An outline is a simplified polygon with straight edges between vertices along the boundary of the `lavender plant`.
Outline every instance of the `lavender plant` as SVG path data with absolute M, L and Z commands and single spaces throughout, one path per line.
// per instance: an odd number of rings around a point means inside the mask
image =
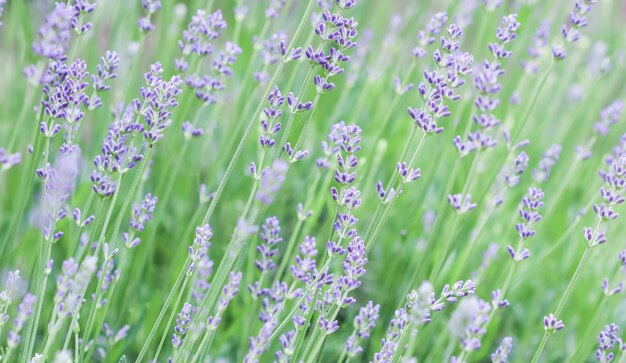
M 625 362 L 623 297 L 626 280 L 626 254 L 619 220 L 626 182 L 626 128 L 623 123 L 624 13 L 620 1 L 570 0 L 544 1 L 442 1 L 274 0 L 0 1 L 0 154 L 0 362 L 15 362 L 340 362 Z

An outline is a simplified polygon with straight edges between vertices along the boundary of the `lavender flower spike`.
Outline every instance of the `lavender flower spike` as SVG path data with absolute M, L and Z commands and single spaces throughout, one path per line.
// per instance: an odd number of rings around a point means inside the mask
M 511 352 L 512 346 L 512 337 L 506 337 L 502 339 L 501 344 L 493 354 L 491 354 L 491 359 L 492 363 L 506 363 Z

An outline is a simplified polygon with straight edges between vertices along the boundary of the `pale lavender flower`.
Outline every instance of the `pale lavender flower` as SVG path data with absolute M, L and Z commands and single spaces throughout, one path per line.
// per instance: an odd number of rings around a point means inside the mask
M 278 18 L 283 8 L 286 4 L 286 0 L 270 0 L 270 2 L 268 6 L 265 11 L 265 14 L 266 18 L 272 19 L 274 20 Z
M 152 16 L 160 9 L 162 5 L 160 0 L 140 0 L 144 11 L 144 16 L 139 19 L 138 24 L 139 27 L 142 32 L 146 33 L 150 32 L 154 30 L 154 26 L 151 20 Z
M 472 72 L 473 57 L 468 53 L 459 53 L 460 41 L 464 31 L 457 25 L 452 23 L 447 31 L 448 37 L 441 36 L 441 50 L 437 49 L 433 52 L 433 59 L 441 72 L 425 70 L 423 75 L 426 82 L 422 82 L 418 85 L 417 89 L 425 105 L 420 109 L 409 107 L 408 113 L 418 127 L 427 135 L 433 135 L 441 133 L 444 129 L 437 124 L 438 119 L 449 117 L 451 113 L 448 107 L 448 103 L 461 99 L 455 90 L 461 87 L 465 82 L 464 77 Z
M 424 58 L 428 53 L 426 47 L 431 44 L 435 42 L 436 36 L 440 34 L 442 30 L 445 26 L 448 20 L 448 16 L 446 12 L 438 12 L 433 15 L 424 29 L 418 32 L 418 44 L 414 47 L 413 51 L 413 55 L 418 58 Z
M 259 189 L 255 196 L 257 200 L 266 205 L 271 205 L 280 191 L 285 180 L 288 169 L 288 163 L 282 160 L 278 159 L 273 163 L 271 168 L 268 168 L 261 172 L 259 176 L 260 178 Z M 253 167 L 256 171 L 256 166 Z
M 255 265 L 259 270 L 262 275 L 276 269 L 276 265 L 272 258 L 278 253 L 277 245 L 284 240 L 280 236 L 281 229 L 278 217 L 268 217 L 263 225 L 260 235 L 262 243 L 257 246 L 257 250 L 260 255 L 260 259 L 255 260 Z M 262 291 L 259 281 L 256 281 L 248 287 L 254 298 L 258 298 Z
M 20 279 L 20 274 L 19 269 L 15 271 L 9 271 L 5 284 L 4 289 L 0 294 L 0 328 L 2 328 L 9 318 L 8 309 L 16 297 L 18 291 Z
M 295 256 L 295 264 L 290 266 L 290 270 L 295 279 L 305 282 L 310 282 L 312 274 L 317 274 L 316 263 L 315 257 L 318 253 L 316 246 L 316 239 L 313 237 L 305 236 L 303 241 L 298 247 L 300 254 Z
M 354 357 L 360 354 L 363 350 L 361 346 L 359 345 L 362 340 L 364 341 L 369 339 L 370 333 L 375 326 L 379 317 L 380 305 L 374 305 L 372 301 L 369 301 L 365 306 L 361 307 L 357 315 L 354 320 L 354 330 L 352 335 L 348 339 L 345 344 L 345 349 L 347 353 L 348 357 Z
M 87 81 L 89 74 L 86 69 L 87 67 L 86 63 L 80 59 L 76 59 L 69 67 L 67 73 L 62 82 L 60 82 L 53 88 L 51 88 L 47 98 L 42 101 L 42 105 L 46 114 L 54 119 L 61 119 L 66 122 L 68 128 L 72 128 L 74 124 L 80 122 L 83 118 L 85 114 L 81 107 L 87 108 L 89 105 L 89 97 L 85 92 L 89 84 Z M 54 132 L 56 125 L 53 120 L 50 125 L 45 122 L 40 123 L 40 131 L 47 137 L 54 136 Z M 48 92 L 46 88 L 43 92 Z M 72 139 L 67 141 L 71 143 Z
M 624 103 L 620 100 L 616 100 L 602 110 L 600 114 L 600 119 L 594 125 L 594 130 L 601 136 L 605 136 L 608 134 L 610 127 L 616 123 L 621 116 L 624 109 Z
M 574 3 L 573 9 L 569 14 L 567 23 L 562 25 L 561 32 L 563 39 L 566 43 L 576 42 L 580 37 L 580 30 L 588 26 L 586 16 L 591 10 L 593 5 L 597 3 L 597 0 L 575 0 Z M 555 60 L 562 60 L 566 58 L 567 54 L 564 44 L 553 44 L 552 51 Z
M 463 300 L 452 315 L 448 325 L 455 335 L 459 337 L 461 346 L 464 351 L 470 352 L 480 349 L 481 345 L 481 339 L 486 333 L 486 324 L 489 320 L 489 315 L 493 306 L 485 301 L 473 296 Z
M 533 179 L 538 183 L 546 182 L 555 164 L 558 162 L 562 148 L 560 144 L 554 144 L 547 150 L 543 153 L 540 161 L 537 168 L 533 169 Z
M 160 63 L 156 62 L 150 66 L 150 70 L 143 75 L 148 87 L 141 87 L 141 95 L 142 101 L 135 99 L 133 101 L 134 112 L 138 115 L 143 116 L 144 126 L 143 136 L 148 145 L 152 146 L 162 138 L 164 129 L 168 127 L 171 123 L 171 110 L 178 105 L 177 98 L 181 93 L 182 79 L 178 76 L 172 76 L 169 81 L 162 79 L 163 69 Z
M 139 232 L 143 231 L 146 223 L 150 221 L 154 212 L 158 198 L 149 193 L 141 200 L 141 202 L 133 207 L 133 209 L 130 224 L 131 228 L 136 231 Z
M 6 4 L 6 0 L 0 0 L 0 18 L 2 17 L 4 10 L 4 8 Z M 3 25 L 3 23 L 1 20 L 0 22 L 0 27 L 4 26 Z
M 222 29 L 226 28 L 227 25 L 220 10 L 207 15 L 204 10 L 199 10 L 192 17 L 187 29 L 183 32 L 182 39 L 178 43 L 179 48 L 184 56 L 193 53 L 199 56 L 205 56 L 210 55 L 213 51 L 212 41 L 220 37 Z
M 171 341 L 174 349 L 179 349 L 182 345 L 184 341 L 186 335 L 189 329 L 191 319 L 192 309 L 192 305 L 188 303 L 184 303 L 177 317 L 176 321 L 177 323 L 174 329 Z
M 512 337 L 505 337 L 494 353 L 491 354 L 491 359 L 492 363 L 506 363 L 511 352 L 512 346 Z
M 207 256 L 210 245 L 210 241 L 213 235 L 211 227 L 207 224 L 196 228 L 196 234 L 192 245 L 189 246 L 188 250 L 191 261 L 188 270 L 189 275 L 194 271 L 197 264 L 203 259 Z
M 110 85 L 106 82 L 117 77 L 116 71 L 119 66 L 119 55 L 114 51 L 107 50 L 104 56 L 100 58 L 100 61 L 97 66 L 97 74 L 92 74 L 91 79 L 92 85 L 95 91 L 95 92 L 88 101 L 89 105 L 89 109 L 99 108 L 102 104 L 100 97 L 96 93 L 110 90 Z
M 600 333 L 597 339 L 598 343 L 598 347 L 596 351 L 596 359 L 601 363 L 607 363 L 612 362 L 615 356 L 614 350 L 617 346 L 619 350 L 623 350 L 623 340 L 619 336 L 620 327 L 615 324 L 607 324 L 604 328 Z
M 537 62 L 538 59 L 542 54 L 548 43 L 550 32 L 551 23 L 547 20 L 542 20 L 540 24 L 532 38 L 531 44 L 527 47 L 527 54 L 529 59 L 521 62 L 521 66 L 526 73 L 533 74 L 537 73 L 538 69 Z
M 545 316 L 543 321 L 544 323 L 544 327 L 545 331 L 549 333 L 553 333 L 560 330 L 564 328 L 563 320 L 559 320 L 552 314 L 547 315 L 549 316 Z
M 259 143 L 262 148 L 269 149 L 275 145 L 275 135 L 280 132 L 282 125 L 280 121 L 283 115 L 281 108 L 285 99 L 276 85 L 268 96 L 268 107 L 263 109 L 263 115 L 260 120 L 260 130 Z
M 211 330 L 215 330 L 220 324 L 222 315 L 228 306 L 230 302 L 237 294 L 239 290 L 239 285 L 241 281 L 242 276 L 242 272 L 230 272 L 229 277 L 229 281 L 224 287 L 221 295 L 218 302 L 215 315 L 211 316 L 207 319 L 207 329 Z
M 204 299 L 205 296 L 211 285 L 209 282 L 209 279 L 213 272 L 214 263 L 207 254 L 196 263 L 195 272 L 196 270 L 196 277 L 193 284 L 191 295 L 193 300 L 198 307 Z
M 13 328 L 9 331 L 7 339 L 7 345 L 9 349 L 15 349 L 20 342 L 20 333 L 27 319 L 32 315 L 33 309 L 34 304 L 36 299 L 34 295 L 27 293 L 18 307 L 17 314 L 13 322 Z
M 64 59 L 64 54 L 67 50 L 70 37 L 70 30 L 72 21 L 75 11 L 64 3 L 56 3 L 52 12 L 45 17 L 43 25 L 38 29 L 38 41 L 33 43 L 32 48 L 35 53 L 43 57 L 55 60 Z
M 544 196 L 543 191 L 539 188 L 532 187 L 528 189 L 527 194 L 522 198 L 519 209 L 519 214 L 522 220 L 521 223 L 516 224 L 515 228 L 521 239 L 527 239 L 535 235 L 535 230 L 531 229 L 531 226 L 541 220 L 541 215 L 539 211 L 543 206 L 544 204 L 542 200 Z
M 0 148 L 0 171 L 4 171 L 9 169 L 12 167 L 17 165 L 21 163 L 21 153 L 7 153 L 5 149 L 1 147 Z
M 477 204 L 472 202 L 470 193 L 464 196 L 460 194 L 454 194 L 452 195 L 448 195 L 448 201 L 453 208 L 457 211 L 457 213 L 463 214 L 472 210 L 476 208 Z

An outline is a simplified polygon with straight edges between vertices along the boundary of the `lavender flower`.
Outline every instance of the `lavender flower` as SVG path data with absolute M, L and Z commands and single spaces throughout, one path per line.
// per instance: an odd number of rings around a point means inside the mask
M 559 144 L 554 144 L 547 150 L 543 153 L 540 161 L 537 168 L 533 169 L 533 178 L 535 182 L 539 183 L 547 181 L 552 169 L 559 159 L 562 148 Z
M 271 168 L 266 169 L 260 173 L 260 184 L 258 192 L 256 194 L 256 199 L 266 205 L 271 205 L 280 191 L 286 178 L 286 174 L 288 170 L 288 163 L 276 158 Z M 256 172 L 256 165 L 252 162 L 251 170 L 253 174 Z
M 0 0 L 0 18 L 2 17 L 5 5 L 6 5 L 6 0 Z M 3 23 L 1 20 L 0 22 L 0 27 L 4 26 L 3 25 Z
M 18 291 L 20 279 L 20 274 L 19 269 L 8 273 L 7 279 L 5 283 L 4 290 L 0 294 L 0 330 L 9 319 L 8 309 L 12 303 L 15 298 Z
M 88 102 L 90 110 L 101 107 L 102 103 L 100 98 L 96 93 L 110 90 L 110 85 L 106 82 L 117 77 L 116 71 L 119 66 L 119 55 L 114 51 L 109 51 L 107 50 L 104 56 L 100 58 L 100 61 L 97 66 L 97 74 L 92 74 L 91 80 L 94 91 Z
M 594 130 L 601 136 L 605 136 L 609 133 L 609 128 L 617 122 L 621 116 L 624 109 L 624 105 L 621 100 L 616 100 L 602 110 L 600 114 L 600 119 L 594 125 Z
M 182 79 L 178 76 L 174 76 L 168 81 L 163 80 L 162 75 L 163 69 L 160 63 L 156 62 L 150 66 L 150 70 L 144 74 L 147 86 L 141 88 L 141 93 L 142 101 L 137 99 L 133 100 L 134 113 L 142 116 L 145 123 L 144 127 L 143 136 L 149 146 L 153 145 L 163 137 L 163 132 L 171 123 L 171 109 L 175 108 L 178 104 L 176 98 L 181 92 Z
M 453 24 L 447 29 L 448 37 L 441 36 L 441 44 L 442 50 L 436 49 L 433 53 L 433 59 L 443 74 L 439 74 L 435 71 L 424 70 L 424 78 L 427 83 L 421 82 L 417 88 L 418 92 L 423 100 L 423 105 L 421 109 L 409 108 L 408 112 L 415 123 L 427 136 L 441 133 L 444 128 L 439 126 L 437 122 L 439 118 L 445 118 L 451 115 L 447 103 L 460 99 L 460 95 L 456 94 L 455 90 L 465 84 L 464 77 L 472 72 L 471 67 L 473 63 L 473 57 L 468 53 L 457 53 L 460 46 L 460 39 L 464 33 L 457 24 Z
M 357 315 L 354 320 L 354 330 L 352 334 L 345 343 L 345 347 L 348 357 L 354 357 L 360 354 L 363 350 L 360 345 L 360 341 L 369 339 L 371 330 L 374 328 L 379 317 L 380 305 L 374 305 L 372 301 L 369 301 L 365 306 L 361 307 Z
M 74 12 L 72 8 L 63 3 L 55 3 L 53 11 L 45 17 L 43 25 L 39 28 L 38 33 L 39 40 L 32 45 L 33 51 L 40 56 L 54 60 L 59 60 L 64 58 L 64 54 L 67 50 L 70 37 L 70 31 L 72 20 L 74 16 Z
M 521 240 L 525 240 L 534 236 L 536 231 L 530 227 L 542 219 L 539 211 L 544 205 L 542 200 L 544 196 L 543 191 L 539 188 L 531 187 L 525 196 L 523 197 L 518 211 L 521 218 L 521 223 L 516 224 L 515 228 Z M 530 253 L 528 249 L 517 250 L 509 245 L 506 250 L 510 254 L 514 261 L 519 261 L 530 257 Z
M 151 32 L 155 28 L 151 21 L 152 16 L 160 9 L 162 5 L 160 0 L 140 0 L 144 11 L 144 16 L 139 19 L 138 24 L 141 31 L 145 33 Z
M 152 219 L 152 215 L 154 212 L 158 199 L 155 195 L 154 197 L 149 192 L 139 204 L 134 206 L 130 223 L 131 228 L 136 231 L 139 232 L 143 231 L 146 223 Z
M 19 153 L 15 153 L 11 154 L 6 152 L 5 148 L 0 147 L 0 171 L 5 171 L 9 169 L 14 166 L 18 165 L 21 161 L 21 154 Z
M 211 330 L 215 330 L 221 322 L 221 316 L 228 306 L 231 300 L 235 297 L 238 292 L 240 281 L 241 283 L 242 273 L 240 272 L 231 272 L 229 275 L 229 280 L 222 290 L 222 294 L 218 302 L 217 308 L 215 315 L 211 316 L 207 319 L 207 329 Z
M 561 32 L 563 39 L 566 43 L 576 42 L 580 37 L 580 30 L 588 26 L 586 16 L 591 10 L 593 5 L 597 3 L 597 0 L 575 0 L 574 5 L 574 9 L 569 13 L 568 22 L 561 27 Z M 566 58 L 567 54 L 564 44 L 552 44 L 552 51 L 553 55 L 556 60 L 562 60 Z
M 418 42 L 417 46 L 413 50 L 413 55 L 418 58 L 423 58 L 429 53 L 426 49 L 427 46 L 435 42 L 436 36 L 440 34 L 442 30 L 445 26 L 448 20 L 448 16 L 446 12 L 441 12 L 433 14 L 433 15 L 424 29 L 418 32 Z
M 53 88 L 48 95 L 48 99 L 42 101 L 42 105 L 46 114 L 51 118 L 64 120 L 70 128 L 82 120 L 85 114 L 80 107 L 89 107 L 89 97 L 85 92 L 89 84 L 87 81 L 89 74 L 86 70 L 87 66 L 85 62 L 80 59 L 77 59 L 69 66 L 67 76 Z M 50 124 L 43 122 L 40 125 L 40 131 L 47 137 L 51 137 L 55 135 L 54 131 L 57 127 L 54 121 Z M 73 141 L 68 138 L 70 144 Z M 43 92 L 48 92 L 45 88 Z
M 256 248 L 260 255 L 260 259 L 255 260 L 255 265 L 260 271 L 262 276 L 271 271 L 276 269 L 276 264 L 272 259 L 278 252 L 277 245 L 283 241 L 282 237 L 280 237 L 280 226 L 278 218 L 274 217 L 268 217 L 262 227 L 262 233 L 261 231 L 260 236 L 262 243 Z M 254 298 L 259 297 L 263 291 L 261 289 L 261 281 L 257 281 L 248 287 Z
M 537 73 L 538 69 L 537 62 L 538 58 L 542 55 L 543 50 L 547 45 L 550 32 L 550 22 L 546 20 L 542 20 L 540 24 L 532 38 L 531 44 L 527 47 L 527 54 L 529 59 L 521 62 L 521 66 L 526 73 L 533 74 Z
M 192 305 L 188 303 L 184 303 L 182 308 L 177 316 L 175 330 L 173 334 L 171 339 L 174 349 L 177 349 L 181 347 L 186 335 L 188 331 L 191 318 L 192 309 Z
M 213 235 L 212 230 L 208 224 L 196 228 L 196 233 L 195 238 L 192 245 L 189 246 L 188 250 L 191 261 L 188 271 L 188 275 L 191 275 L 195 269 L 196 265 L 203 259 L 207 256 L 210 245 L 210 241 Z
M 614 350 L 616 347 L 623 351 L 623 340 L 619 336 L 620 327 L 615 324 L 608 324 L 600 333 L 597 338 L 598 344 L 598 348 L 596 351 L 596 359 L 601 363 L 607 363 L 612 362 L 615 356 Z
M 510 337 L 503 338 L 501 343 L 493 354 L 491 354 L 491 359 L 492 363 L 506 363 L 510 354 L 512 347 L 512 338 Z
M 456 136 L 453 142 L 457 149 L 461 158 L 476 150 L 481 150 L 495 147 L 497 143 L 490 131 L 494 129 L 500 125 L 501 121 L 494 116 L 494 110 L 498 107 L 499 103 L 497 95 L 500 91 L 502 86 L 498 82 L 499 77 L 504 73 L 500 61 L 511 56 L 512 52 L 506 49 L 505 46 L 516 38 L 516 32 L 520 24 L 517 20 L 517 14 L 510 14 L 502 18 L 502 26 L 497 28 L 496 34 L 497 42 L 488 44 L 488 47 L 494 58 L 494 61 L 483 60 L 480 72 L 474 77 L 474 85 L 479 94 L 476 98 L 474 104 L 479 113 L 472 115 L 473 120 L 482 130 L 477 131 L 467 135 L 468 141 L 462 141 L 461 136 Z
M 273 19 L 277 19 L 286 3 L 286 0 L 271 0 L 268 6 L 265 11 L 265 14 L 266 18 Z
M 544 327 L 545 331 L 549 333 L 553 333 L 560 330 L 564 328 L 564 325 L 562 320 L 558 320 L 553 314 L 549 314 L 549 315 L 544 317 Z
M 473 296 L 463 300 L 452 315 L 448 325 L 453 334 L 460 338 L 460 343 L 463 350 L 469 352 L 480 349 L 482 336 L 486 333 L 486 325 L 489 320 L 489 315 L 492 308 L 490 304 L 479 298 Z
M 34 304 L 36 299 L 34 295 L 27 293 L 20 304 L 17 311 L 17 315 L 14 320 L 12 329 L 9 332 L 7 338 L 7 345 L 10 350 L 15 349 L 21 341 L 20 333 L 27 319 L 32 315 L 33 309 Z
M 460 194 L 455 194 L 453 195 L 448 195 L 448 201 L 453 208 L 457 211 L 457 213 L 463 214 L 476 208 L 478 204 L 471 202 L 471 195 L 469 194 L 465 195 L 464 197 Z

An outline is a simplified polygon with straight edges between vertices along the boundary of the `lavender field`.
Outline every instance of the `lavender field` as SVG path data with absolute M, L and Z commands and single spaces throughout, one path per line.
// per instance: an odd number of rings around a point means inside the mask
M 626 196 L 626 1 L 620 0 L 53 0 L 0 0 L 0 363 L 157 362 L 397 363 L 626 362 L 626 227 L 621 216 Z

